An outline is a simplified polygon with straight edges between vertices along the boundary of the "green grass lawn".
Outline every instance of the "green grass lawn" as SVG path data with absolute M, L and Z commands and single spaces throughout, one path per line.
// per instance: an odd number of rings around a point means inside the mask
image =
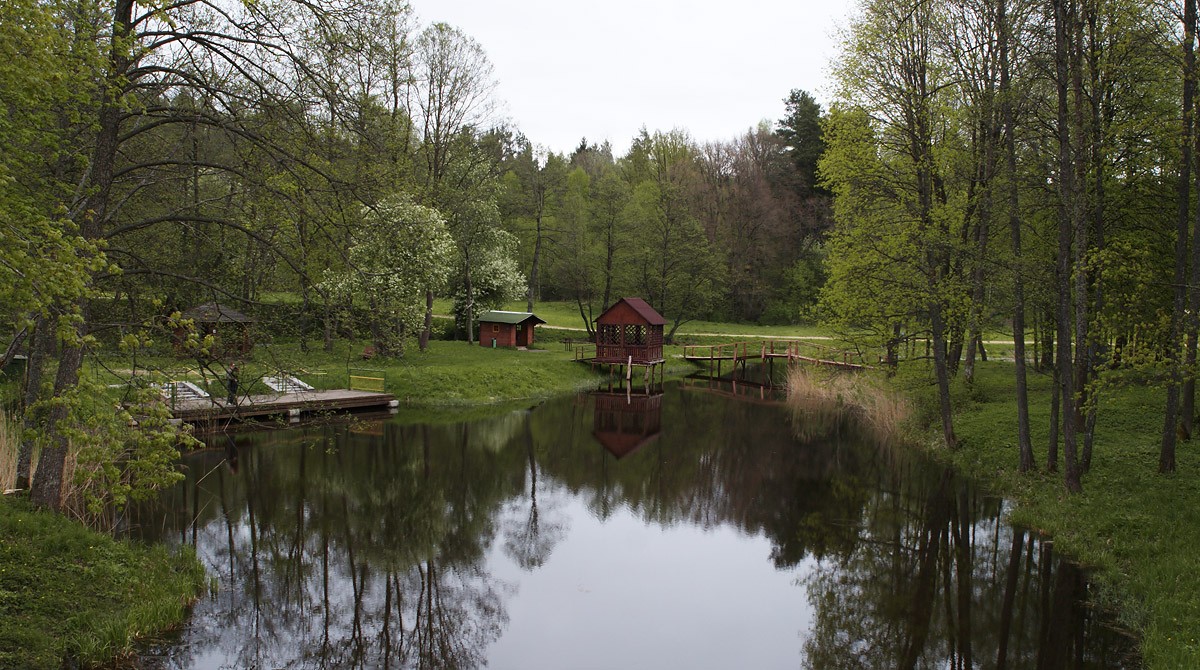
M 137 640 L 169 630 L 183 622 L 187 604 L 198 595 L 204 583 L 203 569 L 191 554 L 170 555 L 165 547 L 143 547 L 94 533 L 57 514 L 33 510 L 27 502 L 7 496 L 0 502 L 0 668 L 56 669 L 67 666 L 63 659 L 73 659 L 86 666 L 104 664 L 130 655 Z
M 1118 608 L 1121 622 L 1141 635 L 1146 668 L 1200 668 L 1200 455 L 1192 443 L 1180 443 L 1177 474 L 1159 475 L 1157 470 L 1164 397 L 1162 390 L 1136 384 L 1103 392 L 1100 400 L 1092 469 L 1083 478 L 1083 494 L 1067 495 L 1060 473 L 1046 473 L 1050 379 L 1041 375 L 1031 375 L 1031 422 L 1039 472 L 1019 475 L 1011 365 L 993 362 L 981 365 L 975 389 L 957 388 L 955 430 L 964 443 L 956 452 L 938 451 L 961 471 L 985 483 L 1017 503 L 1013 521 L 1053 537 L 1058 547 L 1094 569 L 1101 599 Z M 919 392 L 927 406 L 933 402 L 928 386 Z
M 539 341 L 527 351 L 484 347 L 462 341 L 431 341 L 429 349 L 422 353 L 413 342 L 401 357 L 362 359 L 362 352 L 368 341 L 338 340 L 330 353 L 316 348 L 303 353 L 295 341 L 256 346 L 249 359 L 241 365 L 241 393 L 266 393 L 270 390 L 261 382 L 262 377 L 286 371 L 318 389 L 348 388 L 351 375 L 384 379 L 384 389 L 405 404 L 420 407 L 457 407 L 538 400 L 596 386 L 606 376 L 587 365 L 575 361 L 575 349 L 559 340 L 572 332 L 539 329 Z M 172 379 L 187 380 L 215 395 L 224 396 L 224 366 L 220 362 L 200 367 L 195 361 L 164 356 L 143 359 L 142 364 L 154 372 L 148 376 L 158 380 Z M 130 364 L 115 359 L 105 362 L 90 362 L 85 369 L 92 380 L 118 395 L 129 378 Z M 693 372 L 697 368 L 678 359 L 681 347 L 667 347 L 668 375 L 680 376 Z

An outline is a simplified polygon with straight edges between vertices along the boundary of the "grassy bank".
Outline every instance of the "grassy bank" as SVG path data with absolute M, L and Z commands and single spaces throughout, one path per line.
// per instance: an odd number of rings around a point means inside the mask
M 1013 521 L 1052 536 L 1058 547 L 1096 569 L 1099 598 L 1116 607 L 1122 623 L 1141 636 L 1146 667 L 1153 669 L 1200 668 L 1200 456 L 1192 443 L 1180 443 L 1177 475 L 1157 475 L 1158 451 L 1164 399 L 1162 391 L 1136 383 L 1104 391 L 1100 399 L 1092 468 L 1084 477 L 1082 494 L 1067 495 L 1060 475 L 1045 470 L 1049 422 L 1050 380 L 1043 376 L 1031 376 L 1030 411 L 1039 472 L 1021 476 L 1017 471 L 1016 421 L 1011 364 L 990 363 L 982 365 L 974 388 L 957 387 L 955 429 L 963 444 L 957 451 L 934 450 L 961 471 L 987 484 L 1017 503 Z M 927 418 L 931 418 L 935 400 L 928 378 L 914 369 L 899 382 L 918 398 Z
M 419 408 L 449 408 L 533 401 L 596 386 L 605 377 L 587 365 L 575 362 L 574 350 L 555 339 L 556 331 L 539 329 L 539 343 L 527 351 L 503 348 L 493 349 L 460 341 L 431 341 L 428 351 L 420 352 L 414 344 L 400 357 L 363 359 L 362 353 L 367 341 L 336 341 L 332 352 L 314 349 L 302 353 L 297 343 L 288 341 L 256 346 L 241 367 L 241 394 L 269 393 L 261 378 L 284 370 L 317 388 L 347 388 L 350 375 L 381 378 L 386 391 L 395 395 L 402 403 Z M 164 355 L 142 360 L 140 364 L 154 371 L 155 379 L 187 379 L 217 396 L 224 396 L 224 366 L 215 363 L 202 370 L 194 361 Z M 117 359 L 87 366 L 93 380 L 103 386 L 116 386 L 129 381 L 128 363 Z M 682 351 L 679 347 L 667 347 L 668 376 L 692 373 L 695 367 L 673 357 Z
M 170 555 L 164 547 L 145 548 L 94 533 L 59 515 L 34 510 L 27 503 L 7 495 L 0 502 L 0 668 L 64 668 L 66 658 L 85 666 L 110 663 L 130 655 L 137 640 L 177 627 L 184 619 L 187 605 L 203 587 L 203 569 L 192 555 Z

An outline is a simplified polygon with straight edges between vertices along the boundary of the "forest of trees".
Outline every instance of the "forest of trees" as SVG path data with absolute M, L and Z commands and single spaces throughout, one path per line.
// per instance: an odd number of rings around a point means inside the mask
M 584 139 L 568 156 L 549 152 L 497 117 L 493 71 L 483 46 L 453 26 L 421 23 L 403 0 L 223 3 L 195 0 L 140 5 L 128 0 L 10 0 L 0 13 L 0 282 L 5 360 L 29 352 L 24 424 L 43 438 L 34 500 L 57 508 L 75 387 L 84 358 L 101 344 L 137 349 L 147 324 L 164 328 L 170 314 L 212 299 L 254 311 L 294 302 L 299 346 L 330 345 L 350 328 L 370 335 L 384 355 L 401 355 L 409 341 L 425 349 L 432 334 L 434 299 L 453 298 L 459 335 L 470 340 L 474 314 L 514 299 L 573 301 L 584 324 L 621 295 L 642 295 L 666 316 L 670 335 L 691 318 L 787 324 L 818 320 L 886 351 L 889 362 L 919 341 L 937 377 L 944 440 L 954 447 L 949 381 L 958 374 L 970 381 L 986 332 L 1014 333 L 1022 468 L 1035 467 L 1025 395 L 1026 361 L 1054 374 L 1058 386 L 1047 467 L 1056 468 L 1061 440 L 1067 488 L 1077 491 L 1090 459 L 1100 381 L 1129 378 L 1167 387 L 1160 469 L 1172 471 L 1176 436 L 1191 432 L 1200 291 L 1200 234 L 1194 179 L 1195 0 L 1176 4 L 1125 0 L 863 0 L 847 28 L 833 71 L 836 90 L 827 113 L 802 89 L 787 94 L 780 121 L 760 123 L 731 141 L 699 143 L 683 129 L 640 131 L 624 156 Z M 17 476 L 30 477 L 24 448 Z
M 907 3 L 867 0 L 853 21 L 834 70 L 839 94 L 825 121 L 820 176 L 834 196 L 835 229 L 827 244 L 829 281 L 823 293 L 829 319 L 872 331 L 889 353 L 914 334 L 928 341 L 937 381 L 944 441 L 955 446 L 948 382 L 959 373 L 970 383 L 984 331 L 1010 324 L 1016 346 L 1014 369 L 1022 471 L 1034 467 L 1026 391 L 1027 361 L 1052 374 L 1059 391 L 1054 397 L 1046 468 L 1063 467 L 1067 489 L 1077 492 L 1091 460 L 1098 395 L 1107 383 L 1162 383 L 1168 388 L 1159 470 L 1173 471 L 1175 440 L 1192 430 L 1197 321 L 1200 291 L 1200 237 L 1192 183 L 1195 2 L 967 0 Z
M 273 305 L 297 305 L 286 320 L 302 348 L 349 334 L 368 333 L 382 355 L 402 355 L 406 341 L 428 346 L 435 298 L 453 297 L 460 336 L 470 339 L 474 314 L 516 298 L 574 300 L 585 319 L 624 294 L 645 295 L 678 326 L 698 316 L 793 322 L 814 302 L 822 233 L 828 226 L 827 197 L 815 190 L 812 147 L 819 139 L 819 108 L 808 94 L 796 93 L 778 130 L 765 123 L 732 142 L 700 145 L 681 130 L 639 133 L 625 157 L 584 140 L 569 157 L 546 151 L 498 118 L 491 65 L 481 44 L 451 25 L 422 26 L 404 1 L 303 4 L 284 0 L 229 5 L 198 0 L 140 6 L 128 0 L 17 0 L 2 7 L 0 93 L 7 111 L 0 123 L 0 302 L 4 307 L 4 359 L 29 351 L 23 421 L 44 440 L 33 498 L 55 507 L 82 360 L 101 347 L 134 349 L 178 324 L 169 317 L 201 302 L 219 301 L 255 314 Z M 17 486 L 29 483 L 28 449 L 22 449 Z

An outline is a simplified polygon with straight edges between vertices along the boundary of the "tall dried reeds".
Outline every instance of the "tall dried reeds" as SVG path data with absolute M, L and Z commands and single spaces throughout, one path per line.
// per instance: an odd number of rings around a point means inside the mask
M 856 428 L 877 443 L 884 444 L 895 442 L 902 436 L 905 423 L 912 414 L 911 404 L 904 397 L 888 388 L 879 377 L 868 373 L 834 371 L 799 365 L 791 368 L 788 373 L 788 404 L 793 414 L 793 423 L 800 437 L 815 437 L 814 432 L 827 433 L 837 427 Z
M 0 406 L 0 491 L 11 489 L 14 486 L 21 432 L 19 423 L 14 417 L 10 418 L 4 408 Z

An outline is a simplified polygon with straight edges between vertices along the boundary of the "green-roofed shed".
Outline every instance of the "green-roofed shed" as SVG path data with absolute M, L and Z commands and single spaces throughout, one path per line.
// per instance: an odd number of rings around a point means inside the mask
M 482 347 L 527 347 L 533 343 L 535 325 L 547 323 L 530 312 L 517 312 L 493 310 L 481 314 L 478 319 L 479 327 L 479 342 Z

